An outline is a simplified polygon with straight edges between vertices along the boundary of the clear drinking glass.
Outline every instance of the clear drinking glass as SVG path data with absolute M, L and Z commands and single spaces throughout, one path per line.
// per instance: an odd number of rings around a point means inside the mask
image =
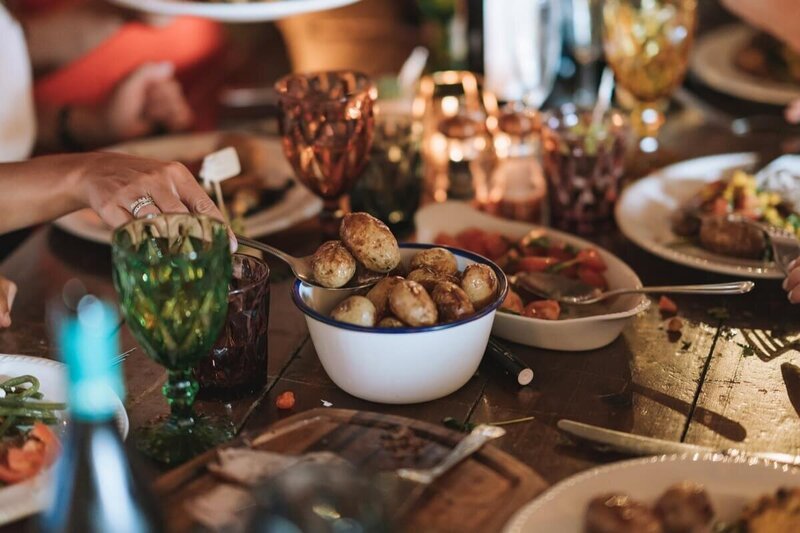
M 655 152 L 658 148 L 657 135 L 665 120 L 664 115 L 671 94 L 683 81 L 686 71 L 696 23 L 697 0 L 606 0 L 603 7 L 604 27 L 604 44 L 607 61 L 614 70 L 620 102 L 631 109 L 631 123 L 640 138 L 640 148 L 646 152 Z
M 592 124 L 592 110 L 579 110 L 572 106 L 566 106 L 559 110 L 548 113 L 543 121 L 542 134 L 542 160 L 547 180 L 551 225 L 572 232 L 588 234 L 600 231 L 613 225 L 613 212 L 620 188 L 620 182 L 624 169 L 624 164 L 629 127 L 625 117 L 619 112 L 611 111 L 597 124 Z
M 373 106 L 377 93 L 374 85 L 366 75 L 352 71 L 331 71 L 288 75 L 276 83 L 281 114 L 280 125 L 284 153 L 300 181 L 323 200 L 324 206 L 320 216 L 326 236 L 338 235 L 339 222 L 344 213 L 341 200 L 352 188 L 365 166 L 372 143 L 374 123 Z
M 603 23 L 602 16 L 602 0 L 564 0 L 566 32 L 565 41 L 577 64 L 577 86 L 574 97 L 575 104 L 587 106 L 592 105 L 596 98 L 598 61 L 603 55 L 602 40 Z
M 170 407 L 170 413 L 166 418 L 152 421 L 136 432 L 136 444 L 147 456 L 164 463 L 179 463 L 232 438 L 234 429 L 231 423 L 196 414 L 192 408 L 198 388 L 193 369 L 200 359 L 207 356 L 224 323 L 228 307 L 228 288 L 231 277 L 231 259 L 227 229 L 223 223 L 207 217 L 187 214 L 162 214 L 132 221 L 117 229 L 112 238 L 113 280 L 120 299 L 120 305 L 130 330 L 149 357 L 166 368 L 168 377 L 162 391 Z
M 484 3 L 484 64 L 487 89 L 495 93 L 500 100 L 511 101 L 520 101 L 535 109 L 539 109 L 552 91 L 561 58 L 562 40 L 562 29 L 561 0 L 504 0 Z
M 233 273 L 228 294 L 228 309 L 227 318 L 222 330 L 208 356 L 201 359 L 195 369 L 201 395 L 226 398 L 255 393 L 263 389 L 267 382 L 269 304 L 270 300 L 269 267 L 263 260 L 246 254 L 234 254 L 232 258 Z

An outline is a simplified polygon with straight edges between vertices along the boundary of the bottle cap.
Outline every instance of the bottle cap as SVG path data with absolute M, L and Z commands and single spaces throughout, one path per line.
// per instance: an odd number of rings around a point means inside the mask
M 76 316 L 65 319 L 60 331 L 60 343 L 63 359 L 67 366 L 69 383 L 68 404 L 72 418 L 87 421 L 100 421 L 109 419 L 115 416 L 120 401 L 124 396 L 124 387 L 119 366 L 114 365 L 114 357 L 118 352 L 117 329 L 117 315 L 109 305 L 92 296 L 86 296 L 80 301 Z

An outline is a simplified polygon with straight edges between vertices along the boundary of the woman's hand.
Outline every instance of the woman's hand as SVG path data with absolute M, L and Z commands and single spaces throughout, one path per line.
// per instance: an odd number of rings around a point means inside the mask
M 800 124 L 800 99 L 794 101 L 786 108 L 785 113 L 785 117 L 788 122 L 792 124 Z
M 788 294 L 788 298 L 790 302 L 795 304 L 800 303 L 800 258 L 793 261 L 788 267 L 789 273 L 783 283 L 783 287 Z
M 17 287 L 15 283 L 1 276 L 0 277 L 0 328 L 10 327 L 11 323 L 11 318 L 10 314 L 11 310 L 17 290 Z

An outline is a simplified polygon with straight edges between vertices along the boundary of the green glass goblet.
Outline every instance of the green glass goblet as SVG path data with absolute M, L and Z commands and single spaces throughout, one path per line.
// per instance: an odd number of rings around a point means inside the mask
M 167 369 L 168 379 L 162 390 L 170 407 L 170 414 L 166 417 L 152 421 L 137 432 L 136 443 L 141 451 L 155 460 L 169 464 L 183 462 L 231 438 L 235 432 L 231 423 L 194 413 L 193 404 L 199 387 L 192 370 L 201 358 L 206 357 L 219 334 L 226 318 L 232 265 L 228 236 L 225 225 L 208 217 L 185 214 L 164 214 L 132 221 L 116 230 L 112 238 L 113 276 L 121 307 L 129 328 L 148 356 Z

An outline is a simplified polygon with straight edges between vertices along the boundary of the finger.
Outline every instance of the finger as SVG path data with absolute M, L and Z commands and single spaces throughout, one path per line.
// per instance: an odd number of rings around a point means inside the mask
M 785 113 L 785 118 L 789 123 L 796 124 L 800 123 L 800 100 L 795 100 L 786 108 Z
M 153 84 L 148 93 L 148 98 L 144 113 L 149 121 L 162 124 L 172 131 L 185 129 L 189 127 L 193 119 L 193 114 L 185 98 L 182 88 L 175 79 Z
M 162 211 L 157 205 L 151 204 L 143 207 L 139 209 L 136 213 L 135 218 L 146 218 L 147 216 L 160 214 Z
M 783 283 L 783 287 L 787 292 L 792 290 L 800 284 L 800 269 L 795 269 L 789 270 L 789 273 L 785 279 Z
M 123 208 L 123 207 L 117 205 L 113 205 L 99 211 L 97 213 L 105 223 L 109 227 L 113 229 L 123 225 L 132 220 L 133 220 L 133 216 L 128 210 L 127 206 Z
M 175 188 L 166 186 L 153 189 L 150 194 L 159 210 L 164 213 L 187 213 L 190 211 L 182 201 Z
M 220 221 L 225 221 L 223 216 L 216 205 L 196 181 L 193 177 L 189 181 L 181 180 L 178 184 L 178 192 L 183 200 L 184 204 L 188 206 L 191 212 L 198 214 L 206 215 Z M 227 229 L 229 236 L 231 253 L 238 251 L 238 242 L 232 229 L 229 225 Z
M 0 282 L 0 327 L 9 327 L 11 324 L 11 318 L 10 313 L 17 290 L 17 285 L 9 280 L 3 279 Z
M 800 303 L 800 287 L 795 287 L 794 289 L 789 292 L 788 297 L 789 301 L 794 304 Z

